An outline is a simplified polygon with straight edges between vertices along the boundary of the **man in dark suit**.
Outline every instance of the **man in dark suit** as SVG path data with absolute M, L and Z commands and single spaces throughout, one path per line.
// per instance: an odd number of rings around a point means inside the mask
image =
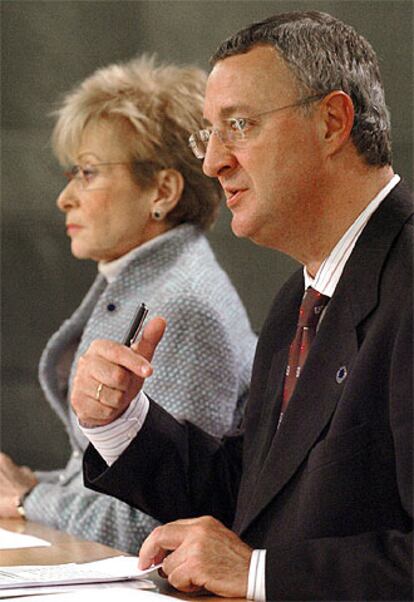
M 185 592 L 204 588 L 217 594 L 263 600 L 412 600 L 412 474 L 413 326 L 412 322 L 413 204 L 411 194 L 392 170 L 388 118 L 376 57 L 370 45 L 351 28 L 328 15 L 313 12 L 277 15 L 243 30 L 222 44 L 214 57 L 206 93 L 205 118 L 212 125 L 195 134 L 190 141 L 196 154 L 203 159 L 205 173 L 220 180 L 233 216 L 232 229 L 236 234 L 291 255 L 305 265 L 279 291 L 260 335 L 253 371 L 250 396 L 241 430 L 218 441 L 188 423 L 178 423 L 140 390 L 151 369 L 150 362 L 165 326 L 157 317 L 147 325 L 140 343 L 132 350 L 108 341 L 95 341 L 80 363 L 72 392 L 73 407 L 92 442 L 85 455 L 85 479 L 88 486 L 120 498 L 165 522 L 150 535 L 139 552 L 141 567 L 163 560 L 163 570 L 172 584 Z M 318 325 L 303 323 L 306 299 L 315 294 Z M 295 343 L 312 330 L 313 342 Z

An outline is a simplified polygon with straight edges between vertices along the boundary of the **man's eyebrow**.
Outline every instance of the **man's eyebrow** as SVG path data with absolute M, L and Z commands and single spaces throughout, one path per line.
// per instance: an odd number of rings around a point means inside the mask
M 244 104 L 239 104 L 235 105 L 230 105 L 219 110 L 219 115 L 222 120 L 232 117 L 237 116 L 242 116 L 250 114 L 255 111 L 250 105 Z M 211 122 L 205 117 L 203 117 L 203 120 L 206 124 L 211 125 Z

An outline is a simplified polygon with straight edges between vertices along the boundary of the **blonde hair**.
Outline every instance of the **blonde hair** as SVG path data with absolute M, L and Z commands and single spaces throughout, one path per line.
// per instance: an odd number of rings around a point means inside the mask
M 60 106 L 54 113 L 57 119 L 52 135 L 52 147 L 62 166 L 73 162 L 80 145 L 83 132 L 88 122 L 103 118 L 122 119 L 128 123 L 133 134 L 125 140 L 130 149 L 132 162 L 137 161 L 131 171 L 141 186 L 148 186 L 154 181 L 155 173 L 162 169 L 173 168 L 182 174 L 185 184 L 179 203 L 168 215 L 167 220 L 174 225 L 185 222 L 194 223 L 204 229 L 212 225 L 216 217 L 221 194 L 218 182 L 203 175 L 201 162 L 195 158 L 187 143 L 190 133 L 200 127 L 207 74 L 201 69 L 191 66 L 180 67 L 173 65 L 157 64 L 154 56 L 143 55 L 124 63 L 113 64 L 97 70 L 65 96 Z

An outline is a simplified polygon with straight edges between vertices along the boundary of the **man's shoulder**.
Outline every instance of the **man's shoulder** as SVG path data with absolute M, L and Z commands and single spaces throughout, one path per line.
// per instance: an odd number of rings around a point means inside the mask
M 413 192 L 405 181 L 401 180 L 391 191 L 380 206 L 378 210 L 379 213 L 383 212 L 397 220 L 403 223 L 413 224 L 414 204 L 414 196 Z
M 358 287 L 366 281 L 372 279 L 374 274 L 380 275 L 385 267 L 389 265 L 396 253 L 396 247 L 400 248 L 399 263 L 403 260 L 402 248 L 406 249 L 407 260 L 412 259 L 414 199 L 412 192 L 404 182 L 400 182 L 387 196 L 370 218 L 355 246 L 345 269 L 342 280 L 347 280 L 352 274 L 352 279 L 358 283 Z

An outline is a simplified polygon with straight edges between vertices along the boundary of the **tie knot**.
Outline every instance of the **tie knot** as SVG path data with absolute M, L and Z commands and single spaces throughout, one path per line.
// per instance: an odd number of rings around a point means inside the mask
M 329 297 L 318 292 L 309 286 L 304 295 L 300 309 L 298 326 L 312 327 L 316 328 L 318 322 L 322 311 L 329 299 Z

